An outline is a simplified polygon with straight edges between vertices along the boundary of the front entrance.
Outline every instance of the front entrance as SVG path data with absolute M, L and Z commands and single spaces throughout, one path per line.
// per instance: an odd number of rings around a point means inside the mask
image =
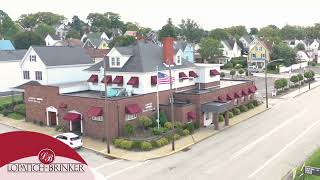
M 50 126 L 56 126 L 57 124 L 57 117 L 56 112 L 48 112 L 49 114 L 48 113 L 49 121 Z
M 211 112 L 205 112 L 204 115 L 204 126 L 206 127 L 212 124 L 213 122 L 213 113 Z

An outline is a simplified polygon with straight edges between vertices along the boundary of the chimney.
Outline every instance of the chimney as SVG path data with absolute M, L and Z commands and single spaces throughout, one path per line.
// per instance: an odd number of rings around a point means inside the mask
M 163 49 L 163 60 L 164 60 L 163 62 L 167 65 L 173 65 L 174 59 L 174 49 L 173 45 L 174 41 L 174 38 L 170 37 L 165 37 L 162 39 Z

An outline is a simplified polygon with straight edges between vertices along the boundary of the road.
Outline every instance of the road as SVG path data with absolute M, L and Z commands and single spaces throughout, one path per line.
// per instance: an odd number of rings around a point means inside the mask
M 259 180 L 278 180 L 289 171 L 304 161 L 320 144 L 320 119 L 318 115 L 318 102 L 320 102 L 320 88 L 316 88 L 306 93 L 293 99 L 283 100 L 267 111 L 248 120 L 230 128 L 214 136 L 191 147 L 191 149 L 186 151 L 180 152 L 170 156 L 154 160 L 139 162 L 134 162 L 116 159 L 108 159 L 87 150 L 80 150 L 79 152 L 97 174 L 103 179 L 126 180 L 124 179 L 137 180 L 159 180 L 192 179 L 225 180 L 246 180 L 250 179 Z M 3 126 L 0 126 L 0 132 L 3 132 Z

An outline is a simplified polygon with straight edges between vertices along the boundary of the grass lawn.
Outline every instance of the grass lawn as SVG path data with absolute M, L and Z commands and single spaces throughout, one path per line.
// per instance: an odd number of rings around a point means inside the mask
M 11 96 L 7 96 L 5 97 L 0 97 L 0 106 L 4 105 L 5 104 L 10 104 L 12 101 L 12 97 Z M 15 95 L 14 98 L 15 101 L 21 101 L 22 100 L 22 96 L 20 95 Z
M 8 118 L 11 118 L 17 120 L 21 120 L 25 118 L 23 115 L 13 112 L 14 113 L 10 113 L 8 116 Z
M 319 149 L 313 153 L 305 162 L 305 166 L 320 167 L 320 149 Z M 305 175 L 305 180 L 320 180 L 320 176 Z M 297 174 L 295 180 L 303 180 L 302 175 L 299 179 L 299 175 L 300 176 L 302 172 L 299 170 L 301 170 L 301 166 L 300 165 L 297 169 Z

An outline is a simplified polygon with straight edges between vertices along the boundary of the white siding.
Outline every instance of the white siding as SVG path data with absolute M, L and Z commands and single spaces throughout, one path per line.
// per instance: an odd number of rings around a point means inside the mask
M 87 81 L 90 76 L 87 72 L 86 72 L 82 70 L 86 69 L 90 67 L 90 65 L 86 65 L 86 66 L 65 67 L 61 67 L 51 68 L 47 69 L 48 74 L 47 75 L 48 79 L 47 84 L 56 84 L 73 82 L 86 81 Z
M 22 75 L 19 64 L 19 61 L 8 61 L 4 62 L 0 62 L 0 68 L 1 66 L 0 75 L 0 92 L 10 91 L 10 88 L 15 87 L 21 84 L 22 82 Z

